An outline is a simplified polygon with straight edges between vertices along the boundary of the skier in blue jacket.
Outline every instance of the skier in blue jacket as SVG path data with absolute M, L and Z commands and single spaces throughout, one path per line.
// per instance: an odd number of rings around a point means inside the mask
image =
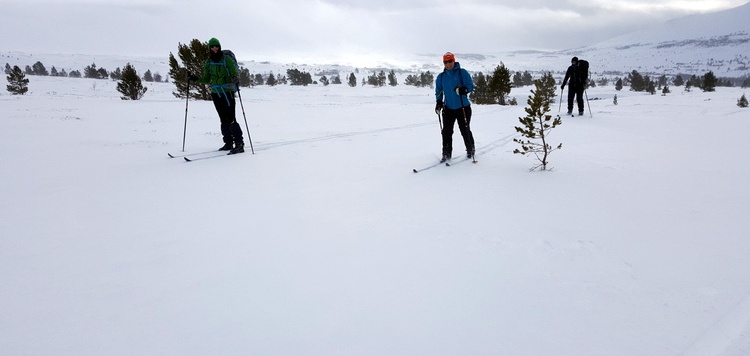
M 461 68 L 459 63 L 455 61 L 455 55 L 449 52 L 443 55 L 444 71 L 437 76 L 435 87 L 436 101 L 435 111 L 438 115 L 442 114 L 443 123 L 442 134 L 442 163 L 452 158 L 452 140 L 454 124 L 457 120 L 459 129 L 463 138 L 468 158 L 473 158 L 475 153 L 474 139 L 470 127 L 470 121 L 472 112 L 468 95 L 474 88 L 471 76 L 466 70 Z

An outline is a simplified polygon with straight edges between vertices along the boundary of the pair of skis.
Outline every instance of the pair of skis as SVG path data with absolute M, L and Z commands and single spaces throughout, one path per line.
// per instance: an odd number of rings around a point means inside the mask
M 472 157 L 464 157 L 460 159 L 456 160 L 441 161 L 419 169 L 415 168 L 413 169 L 413 173 L 418 173 L 423 171 L 428 170 L 441 165 L 450 166 L 458 164 L 467 161 L 471 160 L 471 162 L 475 164 L 478 162 L 475 158 L 475 156 L 470 156 Z
M 170 158 L 183 158 L 186 162 L 190 162 L 215 158 L 222 157 L 230 155 L 235 155 L 231 153 L 224 153 L 220 151 L 206 151 L 204 152 L 199 152 L 183 154 L 175 154 L 167 153 Z

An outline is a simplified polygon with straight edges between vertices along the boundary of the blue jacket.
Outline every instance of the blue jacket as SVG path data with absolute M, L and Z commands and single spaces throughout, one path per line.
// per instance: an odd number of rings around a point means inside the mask
M 456 93 L 455 88 L 460 85 L 466 87 L 470 93 L 474 88 L 471 76 L 469 74 L 466 70 L 461 68 L 459 63 L 456 61 L 454 68 L 450 70 L 445 70 L 437 76 L 435 87 L 436 101 L 444 101 L 445 107 L 449 109 L 459 109 L 470 105 L 471 104 L 467 95 L 460 96 Z

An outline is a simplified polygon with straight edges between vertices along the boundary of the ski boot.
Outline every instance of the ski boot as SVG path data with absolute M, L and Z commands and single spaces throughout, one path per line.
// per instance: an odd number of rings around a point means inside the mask
M 243 153 L 244 151 L 244 144 L 242 143 L 237 143 L 234 148 L 230 150 L 228 154 L 234 154 Z

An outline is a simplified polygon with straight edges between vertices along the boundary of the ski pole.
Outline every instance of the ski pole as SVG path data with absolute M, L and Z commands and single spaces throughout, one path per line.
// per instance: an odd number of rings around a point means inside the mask
M 469 123 L 466 116 L 463 98 L 464 95 L 461 95 L 457 87 L 456 89 L 456 94 L 458 94 L 463 116 L 464 125 L 467 132 L 469 136 L 472 140 L 472 150 L 476 150 L 475 149 L 475 144 L 473 141 L 473 136 L 470 129 Z M 459 71 L 459 82 L 461 87 L 463 87 L 463 73 Z M 476 163 L 475 155 L 474 151 L 471 152 L 472 163 Z M 467 101 L 468 99 L 468 93 L 467 96 Z
M 252 154 L 254 154 L 254 150 L 251 137 L 250 135 L 249 128 L 246 117 L 244 109 L 244 105 L 243 105 L 239 88 L 238 88 L 237 92 L 240 102 L 243 116 L 246 126 L 246 131 Z
M 592 117 L 593 119 L 593 114 L 592 114 L 589 101 L 586 90 L 584 88 L 584 92 L 585 96 L 589 111 L 591 119 Z
M 463 101 L 463 95 L 459 95 L 459 98 L 461 102 L 461 106 L 463 117 L 463 119 L 464 125 L 467 131 L 471 136 L 473 141 L 473 135 L 471 135 L 471 132 L 468 120 L 467 119 L 465 111 L 465 107 Z M 476 163 L 477 162 L 475 158 L 475 152 L 471 152 L 472 163 Z M 471 143 L 474 144 L 473 142 Z
M 470 128 L 469 123 L 466 116 L 465 109 L 462 98 L 460 97 L 462 108 L 463 117 L 464 125 L 467 131 L 471 136 L 473 141 L 473 135 L 471 135 L 471 131 Z M 471 152 L 472 163 L 476 163 L 477 162 L 475 158 L 475 152 Z
M 559 105 L 558 114 L 561 110 L 561 106 L 563 98 L 564 90 L 562 87 L 561 90 L 560 101 Z
M 186 94 L 186 98 L 185 117 L 184 123 L 183 138 L 182 151 L 184 152 L 185 150 L 186 134 L 186 129 L 188 114 L 189 91 L 190 89 L 190 81 L 189 74 L 187 80 Z
M 443 128 L 441 114 L 443 109 L 442 108 L 438 111 L 437 109 L 436 111 L 436 115 L 437 113 L 440 128 L 442 133 Z M 440 94 L 439 94 L 442 99 L 443 96 L 443 91 L 441 90 Z

